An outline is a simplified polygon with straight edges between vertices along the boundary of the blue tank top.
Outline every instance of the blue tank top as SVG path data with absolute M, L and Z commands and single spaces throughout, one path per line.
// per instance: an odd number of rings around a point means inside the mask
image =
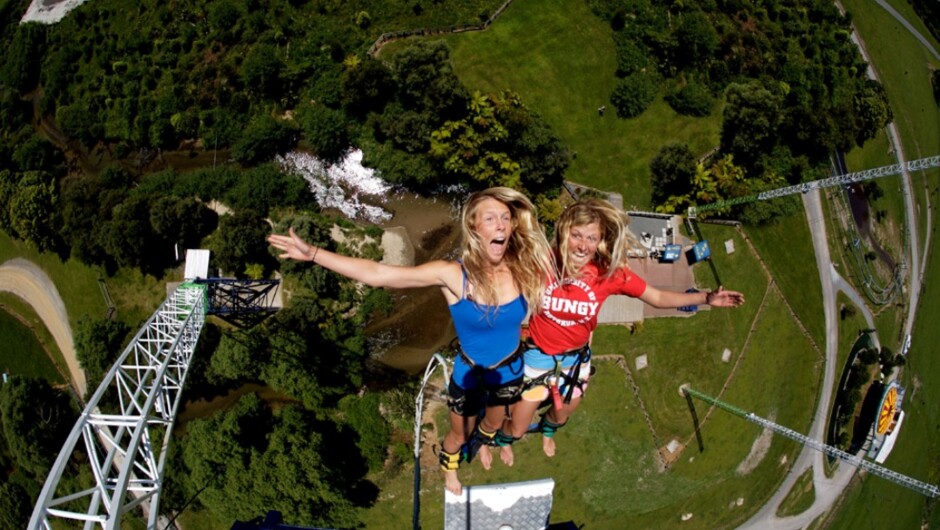
M 461 347 L 466 355 L 479 367 L 488 367 L 496 364 L 510 356 L 519 347 L 521 325 L 527 311 L 527 303 L 521 295 L 514 300 L 499 306 L 478 305 L 463 296 L 449 308 Z M 498 368 L 483 371 L 483 380 L 485 384 L 498 385 L 521 377 L 523 364 L 521 356 L 512 362 Z M 472 367 L 459 355 L 454 364 L 453 380 L 462 388 L 469 389 L 477 386 L 475 374 L 471 373 Z

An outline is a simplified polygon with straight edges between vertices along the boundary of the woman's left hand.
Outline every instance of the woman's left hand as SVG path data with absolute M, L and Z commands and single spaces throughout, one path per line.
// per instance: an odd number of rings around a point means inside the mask
M 715 307 L 736 307 L 744 304 L 745 300 L 743 294 L 736 291 L 724 290 L 723 287 L 719 287 L 716 291 L 712 291 L 706 294 L 706 304 Z

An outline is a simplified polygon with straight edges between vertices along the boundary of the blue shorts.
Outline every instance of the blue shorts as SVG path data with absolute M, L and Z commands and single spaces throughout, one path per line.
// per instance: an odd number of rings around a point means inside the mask
M 574 378 L 575 368 L 581 360 L 578 376 L 578 380 L 581 384 L 574 387 L 571 394 L 573 398 L 581 397 L 587 385 L 591 370 L 590 360 L 592 353 L 589 347 L 583 356 L 578 352 L 555 355 L 549 355 L 536 348 L 531 348 L 524 352 L 523 357 L 525 364 L 524 372 L 526 380 L 530 381 L 542 378 L 543 384 L 538 384 L 527 389 L 522 394 L 522 399 L 526 401 L 542 402 L 549 397 L 548 379 L 543 376 L 554 372 L 556 367 L 556 361 L 560 361 L 562 372 L 567 375 L 569 380 Z M 559 384 L 559 390 L 562 395 L 567 395 L 568 387 L 563 377 Z

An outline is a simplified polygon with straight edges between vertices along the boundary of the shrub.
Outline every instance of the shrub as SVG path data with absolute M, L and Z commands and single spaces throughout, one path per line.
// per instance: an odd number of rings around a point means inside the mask
M 657 83 L 650 75 L 643 73 L 634 73 L 620 81 L 611 96 L 611 102 L 617 110 L 618 117 L 625 118 L 632 118 L 638 116 L 644 112 L 654 100 L 657 93 Z
M 714 103 L 714 99 L 705 86 L 696 82 L 690 82 L 676 91 L 669 94 L 665 97 L 666 101 L 677 113 L 688 116 L 703 117 L 710 114 Z

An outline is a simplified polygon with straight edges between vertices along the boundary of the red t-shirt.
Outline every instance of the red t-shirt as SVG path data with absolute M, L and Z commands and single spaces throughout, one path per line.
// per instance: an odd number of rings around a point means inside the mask
M 647 283 L 627 267 L 619 268 L 610 278 L 600 277 L 597 266 L 592 262 L 583 267 L 581 278 L 566 278 L 561 282 L 554 280 L 546 288 L 540 311 L 533 316 L 529 324 L 528 334 L 531 340 L 546 354 L 557 354 L 579 348 L 586 344 L 597 325 L 597 316 L 607 296 L 621 294 L 636 298 L 644 294 Z

